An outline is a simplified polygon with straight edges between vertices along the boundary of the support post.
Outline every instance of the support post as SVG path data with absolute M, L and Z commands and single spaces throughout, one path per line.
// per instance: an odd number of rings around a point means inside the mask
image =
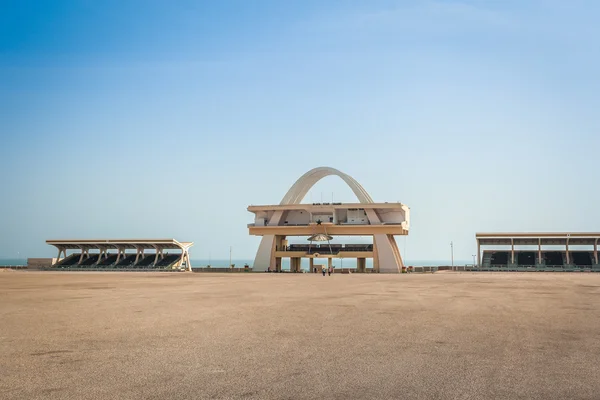
M 357 258 L 357 272 L 361 273 L 365 273 L 366 271 L 366 259 L 364 258 Z
M 569 265 L 570 265 L 569 247 L 569 237 L 567 237 L 566 242 L 566 264 Z
M 542 264 L 542 259 L 541 242 L 541 238 L 539 238 L 538 241 L 538 260 L 537 264 L 540 265 Z
M 598 237 L 595 241 L 594 246 L 594 252 L 595 264 L 599 264 L 598 255 L 597 247 L 598 243 Z
M 476 267 L 479 268 L 481 260 L 481 255 L 480 242 L 478 238 L 477 240 L 477 260 Z
M 332 257 L 329 257 L 327 258 L 328 262 L 328 271 L 331 267 L 332 269 L 333 261 L 332 263 L 333 259 Z
M 140 255 L 143 259 L 144 255 L 144 248 L 139 249 L 139 247 L 137 250 L 136 259 L 133 265 L 137 265 L 138 261 L 140 261 Z
M 310 273 L 313 273 L 314 271 L 314 258 L 312 257 L 309 258 L 309 263 Z
M 192 271 L 192 267 L 190 259 L 188 250 L 186 248 L 185 252 L 186 258 L 186 263 L 187 269 L 190 273 Z
M 107 250 L 105 249 L 100 248 L 99 251 L 99 255 L 97 260 L 94 264 L 94 265 L 98 265 L 101 262 L 103 253 Z
M 511 264 L 514 265 L 514 239 L 511 238 Z

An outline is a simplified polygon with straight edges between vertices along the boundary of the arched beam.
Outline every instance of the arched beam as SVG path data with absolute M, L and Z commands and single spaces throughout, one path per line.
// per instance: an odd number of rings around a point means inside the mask
M 327 176 L 336 175 L 346 182 L 361 203 L 373 203 L 373 200 L 363 187 L 355 180 L 350 176 L 336 169 L 328 167 L 318 167 L 309 171 L 300 177 L 292 186 L 285 195 L 279 205 L 295 204 L 299 204 L 309 191 L 318 181 Z

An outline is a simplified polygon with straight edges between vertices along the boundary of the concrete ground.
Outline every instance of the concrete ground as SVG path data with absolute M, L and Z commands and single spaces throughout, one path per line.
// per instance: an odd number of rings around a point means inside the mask
M 600 274 L 569 273 L 457 273 L 378 275 L 247 274 L 0 272 L 0 399 L 217 399 L 240 398 L 263 399 L 596 399 L 600 398 Z

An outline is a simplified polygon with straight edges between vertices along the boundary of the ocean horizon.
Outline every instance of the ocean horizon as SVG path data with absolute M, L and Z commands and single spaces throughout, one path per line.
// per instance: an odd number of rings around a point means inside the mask
M 212 267 L 228 267 L 230 263 L 229 259 L 192 259 L 191 262 L 193 268 L 205 267 L 209 265 Z M 451 260 L 405 260 L 404 264 L 408 266 L 444 266 L 451 265 Z M 347 259 L 333 258 L 333 266 L 336 268 L 356 268 L 356 259 Z M 0 266 L 22 266 L 27 265 L 27 259 L 7 259 L 0 259 Z M 238 267 L 242 267 L 247 264 L 252 267 L 254 259 L 232 259 L 231 263 Z M 455 260 L 454 265 L 460 266 L 467 265 L 471 265 L 473 261 Z M 289 258 L 282 259 L 282 269 L 289 270 L 290 267 Z M 309 268 L 309 260 L 303 257 L 301 267 L 305 269 Z M 324 258 L 315 260 L 315 264 L 326 264 L 327 260 Z M 373 264 L 372 259 L 367 259 L 366 264 L 367 268 L 371 268 Z

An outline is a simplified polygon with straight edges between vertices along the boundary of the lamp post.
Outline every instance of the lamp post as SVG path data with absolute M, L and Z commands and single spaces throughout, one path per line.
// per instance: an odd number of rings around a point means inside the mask
M 476 266 L 476 260 L 475 262 L 476 255 L 474 255 L 476 254 L 472 255 L 473 259 L 473 265 Z

